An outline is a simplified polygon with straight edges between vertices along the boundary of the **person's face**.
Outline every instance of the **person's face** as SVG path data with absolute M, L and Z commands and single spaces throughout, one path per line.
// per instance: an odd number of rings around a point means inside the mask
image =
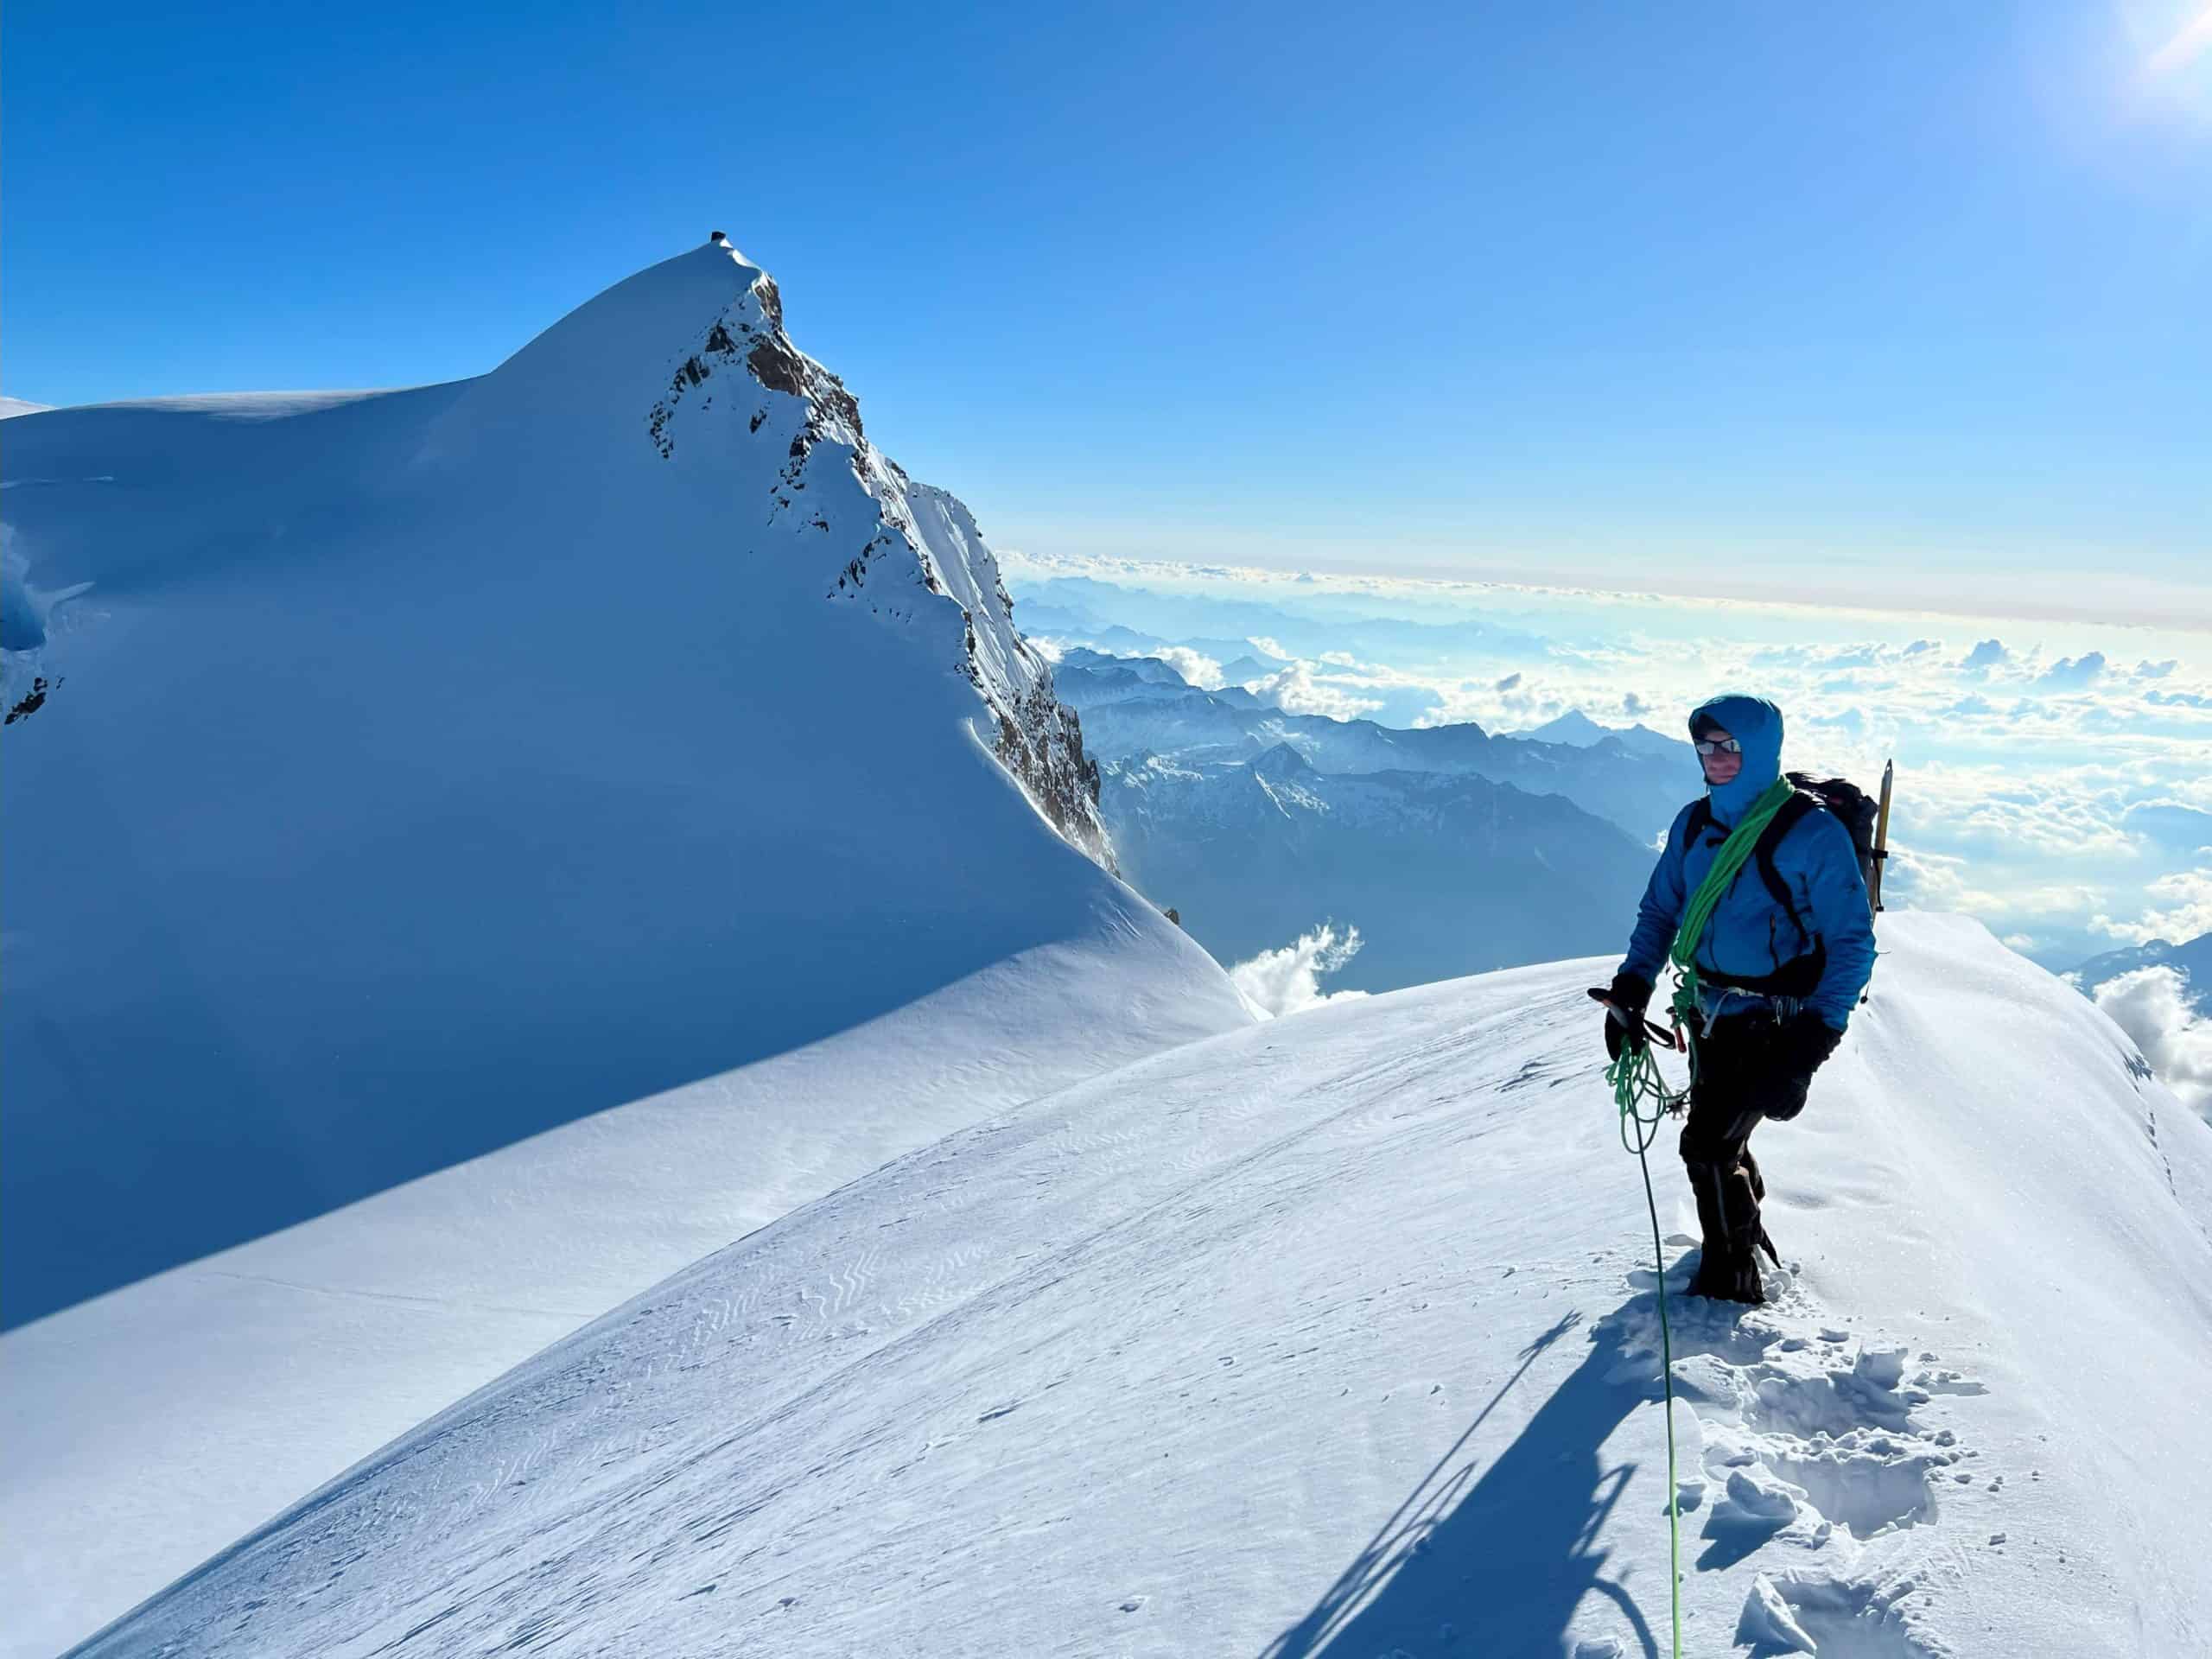
M 1722 729 L 1709 728 L 1700 740 L 1700 757 L 1707 783 L 1722 786 L 1736 779 L 1741 770 L 1742 761 L 1740 752 L 1732 747 L 1706 747 L 1732 741 L 1732 734 Z

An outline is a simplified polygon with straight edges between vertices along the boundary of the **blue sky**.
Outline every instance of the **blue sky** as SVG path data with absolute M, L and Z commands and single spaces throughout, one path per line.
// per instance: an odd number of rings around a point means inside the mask
M 996 541 L 1042 552 L 1629 580 L 1684 591 L 1761 589 L 2212 620 L 2203 575 L 2212 530 L 2212 24 L 2202 0 L 1606 7 L 1400 8 L 1357 17 L 1337 7 L 624 8 L 582 7 L 88 8 L 21 0 L 5 11 L 3 390 L 49 404 L 202 390 L 404 384 L 477 373 L 597 289 L 721 228 L 782 281 L 794 337 L 852 382 L 887 450 L 969 500 Z

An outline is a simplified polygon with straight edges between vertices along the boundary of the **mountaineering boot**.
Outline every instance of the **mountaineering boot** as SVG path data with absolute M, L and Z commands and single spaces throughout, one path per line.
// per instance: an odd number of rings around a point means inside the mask
M 1755 1255 L 1764 1236 L 1758 1221 L 1759 1207 L 1750 1174 L 1741 1167 L 1700 1163 L 1689 1169 L 1705 1236 L 1700 1263 L 1688 1287 L 1688 1294 L 1754 1305 L 1763 1304 L 1765 1299 Z
M 1761 1172 L 1754 1157 L 1746 1147 L 1740 1155 L 1739 1161 L 1750 1181 L 1754 1199 L 1763 1208 L 1766 1190 Z M 1777 1268 L 1781 1265 L 1778 1254 L 1761 1220 L 1756 1242 L 1758 1249 L 1764 1251 Z

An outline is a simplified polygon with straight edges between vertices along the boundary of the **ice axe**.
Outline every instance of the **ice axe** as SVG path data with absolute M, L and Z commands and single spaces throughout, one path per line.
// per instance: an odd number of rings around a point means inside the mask
M 1680 1052 L 1686 1048 L 1686 1039 L 1680 1030 L 1672 1026 L 1662 1027 L 1654 1023 L 1643 1014 L 1624 1008 L 1611 1001 L 1609 988 L 1592 987 L 1587 990 L 1591 998 L 1607 1008 L 1610 1018 L 1619 1023 L 1631 1034 L 1640 1031 L 1647 1039 L 1669 1050 Z
M 1884 868 L 1889 856 L 1886 842 L 1891 810 L 1894 769 L 1893 761 L 1886 762 L 1880 787 L 1877 822 L 1870 860 L 1870 895 L 1871 913 L 1878 914 L 1883 911 L 1882 892 Z

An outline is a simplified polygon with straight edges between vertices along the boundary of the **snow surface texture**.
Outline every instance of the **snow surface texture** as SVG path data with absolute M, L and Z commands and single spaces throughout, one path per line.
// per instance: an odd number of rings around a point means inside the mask
M 699 1255 L 958 1124 L 1167 1044 L 1248 1022 L 1252 1013 L 1201 949 L 1098 865 L 1087 765 L 1044 664 L 1013 630 L 991 556 L 956 499 L 908 480 L 863 439 L 851 397 L 784 336 L 773 284 L 724 246 L 705 246 L 617 285 L 477 381 L 403 391 L 206 397 L 53 411 L 10 421 L 5 442 L 6 738 L 5 998 L 0 998 L 0 1302 L 18 1327 L 0 1341 L 1 1648 L 48 1656 L 422 1416 Z M 365 1203 L 73 1306 L 67 1303 L 372 1194 Z
M 1645 1656 L 1663 1652 L 1669 1601 L 1664 1436 L 1642 1184 L 1618 1142 L 1585 987 L 1608 963 L 1522 969 L 1328 1007 L 1173 1050 L 950 1135 L 709 1256 L 396 1441 L 86 1645 L 86 1654 L 885 1653 Z M 2192 1474 L 2212 1465 L 2201 1382 L 2212 1368 L 2212 1130 L 2180 1110 L 2110 1020 L 1969 921 L 1891 915 L 1874 994 L 1799 1121 L 1760 1131 L 1771 1226 L 1786 1262 L 1761 1311 L 1674 1300 L 1688 1650 L 1880 1659 L 2203 1652 L 2212 1646 L 2212 1522 Z M 1673 1291 L 1688 1279 L 1687 1204 L 1668 1132 L 1655 1152 Z
M 1041 944 L 1135 936 L 1162 961 L 1197 949 L 1125 887 L 1074 855 L 991 758 L 999 753 L 1074 842 L 1100 851 L 1090 768 L 1044 664 L 1014 630 L 993 560 L 957 501 L 908 480 L 861 436 L 852 397 L 784 337 L 773 283 L 722 245 L 704 246 L 619 283 L 478 380 L 401 392 L 203 398 L 49 411 L 9 424 L 10 627 L 38 643 L 5 656 L 8 732 L 3 1233 L 5 1317 L 21 1320 L 579 1116 L 819 1039 Z
M 605 1112 L 39 1320 L 0 1339 L 0 1443 L 4 1457 L 0 1647 L 12 1659 L 49 1659 L 388 1440 L 675 1270 L 920 1143 L 1132 1058 L 1220 1029 L 1212 968 L 1145 972 L 1141 956 L 1096 944 L 1029 952 L 849 1033 L 659 1097 Z

